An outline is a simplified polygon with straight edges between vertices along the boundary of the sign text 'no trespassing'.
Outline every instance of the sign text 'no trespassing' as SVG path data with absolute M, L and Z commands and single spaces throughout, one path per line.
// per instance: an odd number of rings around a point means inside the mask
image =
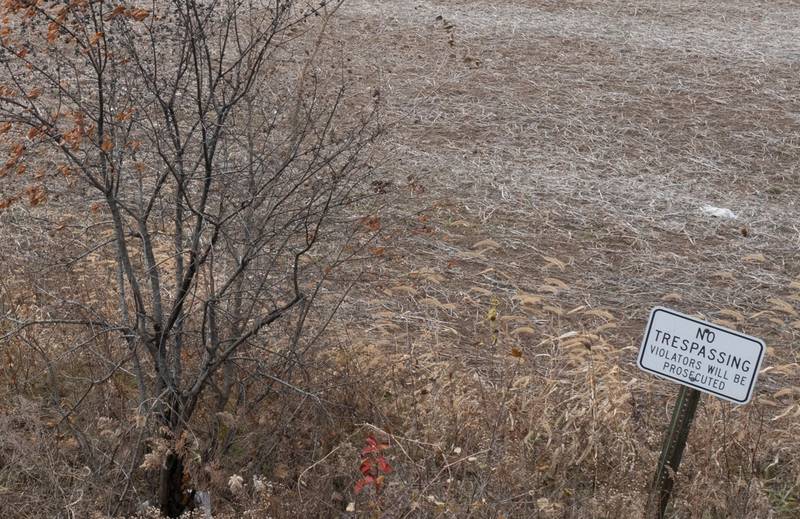
M 765 349 L 764 343 L 760 340 L 665 308 L 657 307 L 651 313 L 637 363 L 641 369 L 738 404 L 746 404 L 751 398 Z

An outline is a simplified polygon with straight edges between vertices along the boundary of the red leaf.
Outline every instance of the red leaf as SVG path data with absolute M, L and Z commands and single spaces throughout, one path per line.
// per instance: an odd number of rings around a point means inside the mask
M 375 484 L 375 479 L 371 476 L 367 476 L 357 481 L 354 487 L 354 494 L 358 494 L 362 491 L 364 487 Z
M 370 474 L 372 472 L 373 468 L 373 462 L 371 458 L 365 458 L 361 463 L 359 470 L 366 476 Z
M 371 453 L 378 452 L 378 443 L 376 439 L 371 435 L 365 439 L 367 446 L 363 448 L 361 452 L 361 456 L 364 457 Z
M 378 447 L 376 446 L 370 446 L 363 448 L 361 451 L 361 457 L 365 457 L 369 454 L 373 453 L 378 452 Z
M 392 467 L 391 466 L 383 456 L 379 456 L 381 457 L 378 457 L 376 461 L 377 461 L 378 470 L 384 474 L 388 474 L 392 471 Z

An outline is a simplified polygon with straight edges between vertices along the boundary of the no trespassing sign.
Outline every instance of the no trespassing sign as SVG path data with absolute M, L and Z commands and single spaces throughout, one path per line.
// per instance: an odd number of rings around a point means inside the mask
M 738 404 L 744 404 L 750 401 L 765 350 L 763 341 L 680 313 L 666 308 L 657 307 L 652 310 L 638 358 L 638 365 L 643 370 Z

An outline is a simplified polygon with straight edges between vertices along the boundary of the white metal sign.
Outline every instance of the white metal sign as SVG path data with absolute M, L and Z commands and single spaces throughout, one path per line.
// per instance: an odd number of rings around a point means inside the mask
M 763 341 L 680 313 L 666 308 L 657 307 L 652 310 L 638 359 L 638 365 L 643 370 L 738 404 L 744 404 L 750 401 L 765 350 Z

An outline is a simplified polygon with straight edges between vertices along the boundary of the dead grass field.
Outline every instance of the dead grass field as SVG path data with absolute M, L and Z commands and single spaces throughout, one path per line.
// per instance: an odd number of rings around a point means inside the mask
M 385 263 L 342 313 L 348 318 L 347 341 L 372 370 L 383 374 L 372 389 L 379 422 L 371 424 L 393 434 L 395 470 L 380 501 L 359 498 L 358 510 L 377 506 L 385 517 L 640 517 L 677 386 L 637 371 L 635 357 L 649 309 L 663 304 L 763 338 L 769 347 L 753 403 L 741 408 L 704 396 L 677 482 L 674 517 L 798 517 L 800 396 L 797 339 L 800 328 L 799 218 L 800 100 L 797 95 L 800 48 L 800 5 L 795 2 L 675 1 L 648 3 L 621 1 L 363 1 L 349 3 L 337 32 L 355 56 L 349 68 L 369 88 L 380 86 L 392 122 L 390 159 L 384 164 L 398 202 L 383 214 Z M 704 204 L 730 208 L 739 216 L 734 220 L 714 219 L 700 211 Z M 494 309 L 499 316 L 496 346 L 487 316 Z
M 666 305 L 763 339 L 768 348 L 752 404 L 738 407 L 704 395 L 679 472 L 670 519 L 787 519 L 800 517 L 800 268 L 800 90 L 800 1 L 603 0 L 349 0 L 337 15 L 326 52 L 341 55 L 347 74 L 361 89 L 353 99 L 380 98 L 388 128 L 381 179 L 372 186 L 387 197 L 380 214 L 357 215 L 381 232 L 367 247 L 373 263 L 330 324 L 326 346 L 283 391 L 267 389 L 260 403 L 229 418 L 239 428 L 223 454 L 198 470 L 212 493 L 215 516 L 382 518 L 641 518 L 677 387 L 638 370 L 635 359 L 651 307 Z M 36 517 L 50 480 L 67 482 L 54 499 L 109 510 L 101 489 L 80 486 L 92 480 L 69 437 L 53 426 L 45 401 L 45 377 L 32 368 L 26 396 L 6 384 L 0 424 L 0 449 L 12 469 L 0 471 L 0 517 Z M 112 425 L 130 418 L 113 395 L 127 393 L 125 388 L 98 393 L 78 425 L 103 449 L 111 445 Z M 365 436 L 372 434 L 391 445 L 384 453 L 392 467 L 382 492 L 354 493 Z M 20 243 L 7 284 L 25 285 L 25 263 L 60 246 L 53 238 L 35 238 L 9 225 L 2 232 Z M 131 500 L 149 499 L 147 474 L 130 466 Z M 63 354 L 67 382 L 80 389 L 81 365 Z M 700 210 L 705 204 L 732 209 L 737 219 L 715 219 Z M 26 349 L 5 364 L 37 362 Z M 241 494 L 229 489 L 232 474 L 240 475 Z M 69 385 L 64 402 L 76 401 L 81 393 Z M 4 510 L 11 498 L 26 509 Z M 270 490 L 256 493 L 256 478 Z

